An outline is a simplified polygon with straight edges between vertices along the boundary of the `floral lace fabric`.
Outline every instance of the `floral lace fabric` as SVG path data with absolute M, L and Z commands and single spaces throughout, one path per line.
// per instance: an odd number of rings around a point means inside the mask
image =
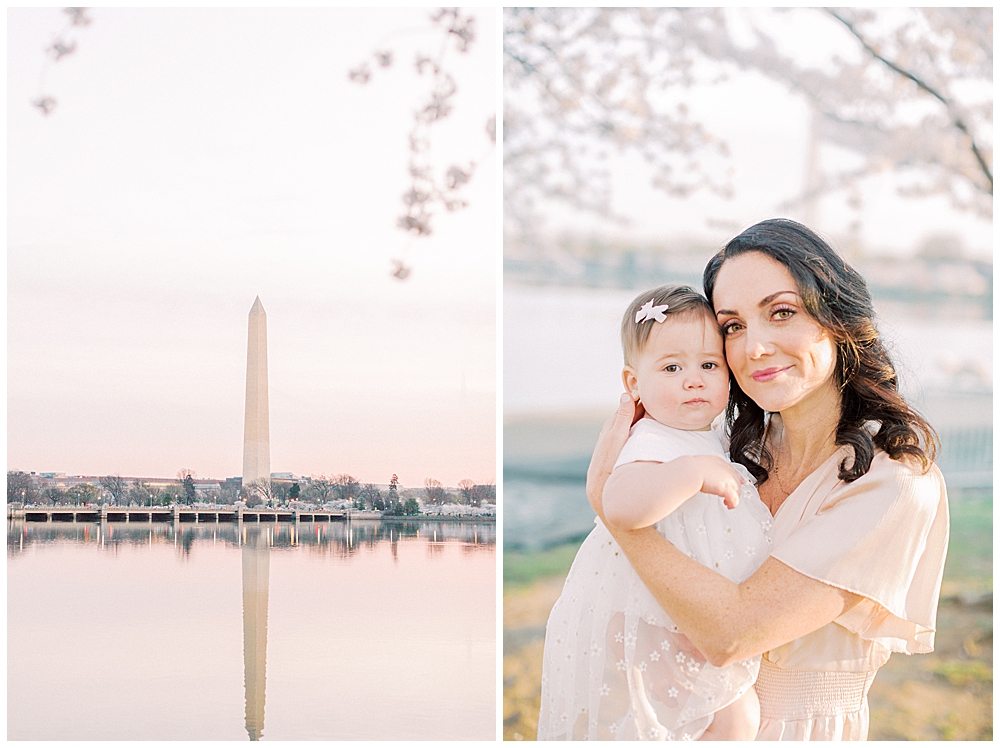
M 720 668 L 710 665 L 652 597 L 604 525 L 596 519 L 596 526 L 583 543 L 566 580 L 562 594 L 551 611 L 546 630 L 538 739 L 671 740 L 697 739 L 711 723 L 714 713 L 736 700 L 751 687 L 758 673 L 759 656 Z M 732 580 L 743 581 L 769 556 L 771 517 L 748 480 L 737 509 L 727 510 L 717 496 L 698 494 L 656 525 L 658 530 L 680 550 Z M 681 445 L 669 436 L 659 461 L 674 459 L 678 446 L 690 453 L 689 432 L 681 432 Z M 716 436 L 702 437 L 699 449 L 722 452 Z

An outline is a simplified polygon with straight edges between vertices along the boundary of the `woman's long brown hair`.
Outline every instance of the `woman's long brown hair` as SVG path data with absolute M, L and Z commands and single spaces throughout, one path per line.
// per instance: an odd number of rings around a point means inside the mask
M 733 239 L 710 260 L 704 271 L 705 295 L 714 306 L 713 293 L 718 274 L 726 260 L 748 252 L 760 252 L 782 264 L 792 275 L 806 311 L 836 340 L 837 358 L 836 381 L 841 391 L 841 411 L 835 443 L 853 447 L 854 460 L 846 459 L 840 464 L 839 477 L 848 483 L 868 473 L 877 446 L 896 461 L 908 457 L 918 460 L 926 472 L 935 457 L 938 439 L 934 429 L 904 401 L 898 392 L 897 374 L 875 326 L 875 314 L 870 294 L 863 278 L 810 229 L 789 219 L 772 219 L 756 224 Z M 730 373 L 730 396 L 726 412 L 731 459 L 745 466 L 761 483 L 766 481 L 774 460 L 764 445 L 765 427 L 764 411 L 744 393 Z

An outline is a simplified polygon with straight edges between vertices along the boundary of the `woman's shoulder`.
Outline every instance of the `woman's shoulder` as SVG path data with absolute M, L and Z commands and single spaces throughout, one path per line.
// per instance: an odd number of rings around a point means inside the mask
M 899 459 L 894 459 L 886 452 L 880 449 L 876 449 L 869 471 L 861 480 L 870 475 L 877 479 L 901 482 L 917 482 L 936 485 L 943 484 L 943 477 L 935 462 L 923 463 L 915 457 L 905 456 Z
M 882 450 L 876 450 L 868 471 L 853 482 L 840 481 L 835 488 L 831 499 L 855 497 L 888 503 L 924 504 L 929 508 L 946 499 L 946 486 L 941 472 L 933 462 L 925 466 L 919 460 L 909 457 L 894 459 Z

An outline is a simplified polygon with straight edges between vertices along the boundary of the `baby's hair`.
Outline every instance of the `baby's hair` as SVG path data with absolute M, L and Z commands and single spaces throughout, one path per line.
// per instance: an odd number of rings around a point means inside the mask
M 716 319 L 713 308 L 704 296 L 688 286 L 671 284 L 662 286 L 642 293 L 631 302 L 622 319 L 621 328 L 621 339 L 625 365 L 631 365 L 636 357 L 644 348 L 653 325 L 662 323 L 649 318 L 637 324 L 635 320 L 639 310 L 651 300 L 654 306 L 667 305 L 666 316 L 680 315 L 691 316 L 701 315 L 715 323 Z

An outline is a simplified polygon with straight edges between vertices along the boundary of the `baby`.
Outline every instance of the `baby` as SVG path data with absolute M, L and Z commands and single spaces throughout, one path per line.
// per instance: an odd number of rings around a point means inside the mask
M 606 522 L 623 530 L 654 525 L 675 547 L 735 582 L 744 581 L 767 557 L 771 516 L 758 497 L 747 470 L 729 462 L 713 422 L 727 406 L 729 379 L 721 334 L 708 300 L 687 286 L 664 286 L 635 298 L 622 321 L 623 381 L 626 389 L 646 413 L 634 426 L 603 492 Z M 759 726 L 759 707 L 753 687 L 760 657 L 719 668 L 710 665 L 651 596 L 604 525 L 595 519 L 596 527 L 582 544 L 547 623 L 543 667 L 538 739 L 754 740 Z

